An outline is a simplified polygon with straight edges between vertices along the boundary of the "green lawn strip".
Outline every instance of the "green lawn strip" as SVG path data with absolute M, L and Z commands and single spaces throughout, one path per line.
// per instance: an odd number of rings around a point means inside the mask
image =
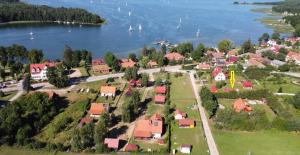
M 285 93 L 296 93 L 300 91 L 300 86 L 292 83 L 293 79 L 291 78 L 286 78 L 288 77 L 284 78 L 286 82 L 286 83 L 277 84 L 275 80 L 275 82 L 273 81 L 265 81 L 265 82 L 264 86 L 272 92 L 278 92 L 278 91 L 280 87 L 282 88 L 282 92 Z
M 44 142 L 57 143 L 63 143 L 61 144 L 69 143 L 70 138 L 71 140 L 72 131 L 78 124 L 78 122 L 83 116 L 86 110 L 82 101 L 78 101 L 69 105 L 65 110 L 65 111 L 56 116 L 39 134 L 34 137 L 36 139 Z M 68 117 L 72 118 L 72 122 L 70 124 L 69 123 L 65 129 L 58 133 L 55 133 L 56 124 L 66 117 Z
M 179 128 L 177 122 L 176 124 L 172 124 L 172 133 L 171 142 L 172 142 L 171 146 L 171 150 L 176 149 L 178 150 L 181 144 L 188 144 L 192 145 L 192 150 L 191 154 L 200 155 L 208 155 L 209 153 L 207 152 L 208 148 L 204 137 L 204 133 L 202 127 L 202 125 L 200 121 L 197 121 L 196 123 L 196 127 L 194 128 Z
M 250 152 L 254 155 L 300 155 L 300 142 L 299 137 L 300 139 L 300 134 L 295 133 L 291 132 L 284 132 L 273 130 L 251 132 L 233 131 L 229 131 L 213 130 L 214 135 L 220 154 L 225 155 L 234 155 L 232 154 L 241 155 L 246 155 Z
M 5 94 L 5 96 L 1 97 L 0 96 L 0 100 L 8 101 L 10 99 L 14 96 L 15 96 L 17 92 L 8 92 L 3 94 Z
M 182 144 L 189 144 L 193 146 L 191 154 L 200 155 L 210 154 L 208 152 L 207 154 L 208 147 L 205 139 L 201 121 L 198 109 L 195 109 L 194 106 L 196 103 L 195 97 L 192 88 L 191 83 L 188 76 L 184 75 L 185 76 L 177 77 L 177 78 L 173 76 L 170 77 L 171 81 L 170 97 L 171 103 L 176 105 L 176 109 L 178 109 L 182 111 L 187 113 L 188 117 L 195 120 L 196 124 L 195 128 L 179 128 L 177 122 L 173 123 L 171 128 L 171 148 L 174 149 L 178 149 L 178 147 Z

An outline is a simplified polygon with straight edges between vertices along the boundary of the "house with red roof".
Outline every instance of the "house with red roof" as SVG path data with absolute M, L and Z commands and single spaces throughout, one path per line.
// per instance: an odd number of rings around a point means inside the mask
M 300 53 L 292 52 L 288 52 L 288 54 L 286 56 L 286 61 L 293 61 L 298 65 L 300 65 Z
M 175 111 L 174 119 L 175 117 L 175 120 L 179 120 L 184 119 L 188 116 L 187 115 L 185 112 L 183 112 L 178 109 Z
M 238 99 L 234 102 L 233 107 L 235 111 L 235 112 L 239 112 L 243 111 L 248 112 L 252 111 L 252 109 L 246 102 L 246 100 L 240 98 Z
M 99 59 L 93 59 L 92 62 L 92 66 L 99 65 L 104 65 L 105 63 L 106 62 L 102 59 L 98 58 Z
M 180 54 L 176 52 L 171 52 L 173 53 L 167 53 L 164 57 L 170 61 L 182 61 L 184 58 L 185 57 Z
M 98 118 L 104 113 L 109 111 L 109 104 L 105 103 L 92 103 L 89 112 L 88 110 L 88 114 L 90 114 L 90 117 L 94 118 Z
M 291 42 L 292 44 L 292 45 L 298 42 L 300 42 L 300 37 L 287 37 L 289 38 L 285 38 L 285 42 Z
M 209 70 L 210 69 L 210 65 L 206 63 L 199 63 L 196 67 L 196 69 L 203 70 Z
M 155 93 L 158 94 L 166 94 L 166 90 L 167 92 L 166 86 L 157 86 L 155 89 Z
M 211 85 L 210 90 L 212 93 L 217 93 L 218 91 L 217 87 L 216 86 L 212 86 Z
M 49 62 L 51 63 L 45 62 L 47 63 L 34 64 L 30 64 L 30 71 L 31 77 L 32 79 L 37 81 L 40 80 L 47 80 L 47 68 L 52 67 L 56 66 L 55 65 L 55 63 Z
M 163 95 L 156 95 L 154 98 L 155 103 L 158 104 L 164 104 L 166 100 L 166 97 Z
M 244 81 L 243 83 L 242 81 L 243 88 L 246 89 L 252 89 L 253 87 L 253 86 L 252 82 L 248 81 Z
M 156 114 L 154 114 L 150 119 L 146 119 L 138 120 L 136 123 L 133 135 L 135 139 L 152 139 L 150 138 L 158 139 L 162 137 L 163 129 L 163 119 L 160 115 Z
M 194 128 L 195 126 L 195 121 L 191 119 L 182 119 L 178 120 L 179 127 L 182 128 Z
M 131 80 L 129 81 L 129 85 L 132 87 L 137 87 L 135 86 L 140 87 L 142 86 L 140 78 L 139 80 Z
M 104 143 L 107 147 L 107 148 L 117 150 L 119 149 L 119 139 L 115 138 L 105 138 Z
M 212 77 L 217 81 L 222 81 L 226 80 L 226 76 L 223 72 L 223 69 L 220 67 L 216 67 L 211 74 Z
M 128 143 L 125 147 L 125 152 L 134 152 L 138 150 L 138 146 L 134 144 L 130 143 Z
M 130 68 L 135 66 L 136 64 L 136 62 L 135 62 L 130 59 L 122 59 L 120 62 L 121 69 L 122 68 Z

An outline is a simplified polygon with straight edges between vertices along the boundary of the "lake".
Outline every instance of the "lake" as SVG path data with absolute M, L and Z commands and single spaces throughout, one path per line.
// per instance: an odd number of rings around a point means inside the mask
M 43 4 L 56 7 L 78 7 L 86 9 L 91 12 L 98 14 L 107 20 L 107 24 L 97 27 L 73 25 L 47 25 L 33 24 L 18 26 L 4 26 L 0 27 L 0 45 L 10 45 L 14 43 L 25 45 L 29 49 L 34 48 L 43 49 L 46 57 L 52 59 L 60 58 L 63 54 L 64 45 L 68 45 L 74 49 L 87 49 L 93 52 L 93 57 L 98 57 L 103 56 L 106 51 L 111 51 L 115 53 L 119 56 L 126 56 L 129 52 L 134 52 L 138 53 L 143 46 L 154 46 L 153 43 L 157 40 L 166 39 L 173 43 L 183 42 L 187 41 L 195 43 L 203 42 L 208 46 L 215 46 L 222 39 L 229 39 L 233 41 L 235 45 L 239 45 L 248 38 L 254 41 L 264 32 L 272 33 L 272 30 L 255 20 L 267 15 L 252 12 L 249 10 L 263 6 L 243 5 L 233 5 L 234 0 L 53 0 L 49 1 L 39 0 L 26 0 L 27 3 L 36 4 Z M 132 31 L 128 32 L 131 25 Z M 273 0 L 261 0 L 264 2 Z M 31 31 L 34 35 L 29 35 Z

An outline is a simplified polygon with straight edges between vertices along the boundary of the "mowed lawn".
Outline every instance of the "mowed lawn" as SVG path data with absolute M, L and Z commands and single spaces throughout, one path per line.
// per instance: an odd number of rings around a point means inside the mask
M 197 108 L 195 108 L 196 101 L 189 77 L 190 76 L 183 75 L 185 76 L 175 77 L 172 75 L 170 78 L 171 83 L 170 96 L 171 104 L 175 104 L 176 105 L 176 109 L 180 109 L 182 111 L 187 113 L 188 117 L 196 121 L 196 127 L 194 128 L 179 128 L 176 120 L 176 123 L 172 125 L 171 136 L 171 149 L 178 149 L 181 144 L 188 144 L 192 145 L 192 150 L 191 154 L 200 155 L 205 155 L 209 154 L 207 151 L 208 149 L 206 141 L 204 137 L 204 134 L 200 117 L 199 112 Z
M 213 133 L 216 142 L 221 155 L 249 155 L 247 154 L 256 155 L 300 155 L 300 134 L 295 133 L 291 132 L 283 132 L 274 130 L 262 131 L 253 132 L 231 131 L 226 131 L 214 130 Z

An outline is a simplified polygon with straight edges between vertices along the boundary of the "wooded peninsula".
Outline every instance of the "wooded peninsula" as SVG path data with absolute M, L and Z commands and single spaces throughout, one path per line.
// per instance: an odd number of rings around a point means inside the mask
M 89 12 L 83 9 L 75 8 L 63 8 L 65 7 L 55 8 L 43 5 L 39 6 L 40 5 L 35 5 L 27 4 L 23 3 L 18 0 L 0 0 L 0 23 L 4 23 L 22 21 L 26 21 L 30 22 L 34 21 L 41 22 L 67 22 L 79 24 L 100 24 L 104 22 L 104 19 L 97 15 Z

